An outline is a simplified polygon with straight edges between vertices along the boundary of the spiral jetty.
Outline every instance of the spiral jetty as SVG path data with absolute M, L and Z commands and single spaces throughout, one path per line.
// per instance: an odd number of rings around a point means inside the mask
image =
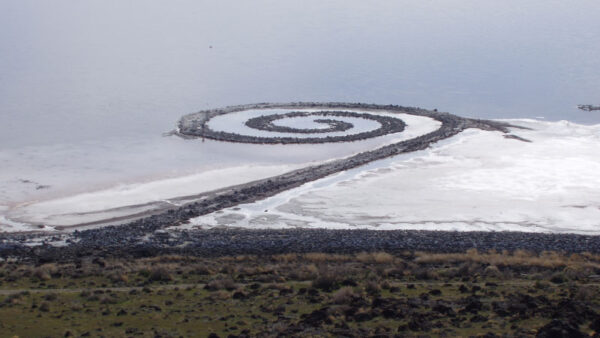
M 207 230 L 197 229 L 181 231 L 164 229 L 187 223 L 189 219 L 244 203 L 250 203 L 318 179 L 392 156 L 425 149 L 435 142 L 448 138 L 470 128 L 509 133 L 509 128 L 522 128 L 501 122 L 464 118 L 447 113 L 403 106 L 353 103 L 262 103 L 207 110 L 183 116 L 179 122 L 178 135 L 186 137 L 197 137 L 232 142 L 269 143 L 316 143 L 353 141 L 403 131 L 404 123 L 399 119 L 378 119 L 376 113 L 381 111 L 429 117 L 440 122 L 441 126 L 433 132 L 344 158 L 296 170 L 277 176 L 198 195 L 202 198 L 179 207 L 164 209 L 155 214 L 122 224 L 56 235 L 40 234 L 0 234 L 0 257 L 43 261 L 73 261 L 85 256 L 103 257 L 148 256 L 171 253 L 212 256 L 239 254 L 272 254 L 290 252 L 336 252 L 345 253 L 380 250 L 390 251 L 417 250 L 444 252 L 460 252 L 469 248 L 506 250 L 523 249 L 534 251 L 557 250 L 572 252 L 600 252 L 600 237 L 569 234 L 542 234 L 511 232 L 457 232 L 406 230 L 381 231 L 371 230 L 288 229 L 276 230 L 223 228 Z M 361 110 L 360 118 L 375 119 L 382 127 L 373 133 L 355 134 L 348 139 L 286 137 L 275 138 L 255 137 L 211 130 L 207 123 L 215 116 L 252 109 L 276 109 L 311 109 L 317 112 L 308 114 L 320 117 L 314 121 L 328 126 L 317 130 L 277 126 L 274 121 L 307 113 L 294 111 L 276 116 L 261 116 L 246 123 L 250 127 L 267 131 L 290 132 L 299 134 L 347 130 L 353 126 L 335 119 L 341 116 L 351 116 L 344 109 Z M 33 241 L 43 244 L 33 247 L 25 245 Z M 61 239 L 64 246 L 51 245 Z

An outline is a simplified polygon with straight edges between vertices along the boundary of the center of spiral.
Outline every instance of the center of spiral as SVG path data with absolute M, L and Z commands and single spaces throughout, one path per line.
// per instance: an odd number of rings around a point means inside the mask
M 249 119 L 245 124 L 249 127 L 255 129 L 272 132 L 312 134 L 319 133 L 344 132 L 354 127 L 353 123 L 328 118 L 314 119 L 313 122 L 329 125 L 328 127 L 322 128 L 299 128 L 277 125 L 276 122 L 286 118 L 310 117 L 312 116 L 331 117 L 333 112 L 289 112 L 291 113 L 280 114 L 264 115 Z M 337 117 L 341 115 L 333 115 Z

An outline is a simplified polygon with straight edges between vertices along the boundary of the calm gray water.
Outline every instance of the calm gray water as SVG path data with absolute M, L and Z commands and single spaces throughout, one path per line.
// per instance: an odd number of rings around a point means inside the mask
M 0 0 L 0 148 L 58 143 L 132 135 L 156 135 L 173 128 L 177 119 L 183 114 L 206 108 L 254 102 L 321 101 L 345 101 L 416 106 L 483 118 L 542 117 L 548 120 L 568 120 L 583 123 L 600 123 L 600 113 L 578 111 L 575 104 L 600 104 L 600 3 L 596 0 L 571 2 L 542 0 L 519 1 L 306 1 L 156 1 L 58 0 L 50 1 Z

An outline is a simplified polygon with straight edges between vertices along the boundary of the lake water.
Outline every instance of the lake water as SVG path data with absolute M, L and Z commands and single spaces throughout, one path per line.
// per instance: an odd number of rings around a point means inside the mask
M 233 145 L 222 145 L 222 151 L 207 151 L 198 144 L 160 136 L 173 128 L 181 115 L 203 109 L 257 102 L 322 101 L 358 102 L 415 106 L 479 118 L 536 118 L 550 121 L 565 120 L 586 124 L 600 124 L 600 113 L 577 110 L 576 104 L 600 104 L 600 3 L 596 1 L 567 2 L 542 0 L 489 2 L 477 1 L 194 1 L 123 1 L 91 0 L 21 1 L 0 0 L 0 213 L 22 203 L 161 178 L 176 177 L 225 166 L 248 164 Z M 259 164 L 281 165 L 278 156 L 273 155 Z M 287 164 L 299 164 L 289 152 Z
M 572 2 L 540 0 L 524 1 L 307 1 L 120 1 L 92 0 L 20 1 L 0 0 L 0 147 L 69 142 L 118 136 L 158 134 L 172 128 L 180 115 L 205 108 L 256 102 L 323 101 L 343 101 L 406 105 L 448 111 L 459 115 L 488 118 L 533 117 L 589 123 L 600 123 L 600 113 L 579 112 L 575 104 L 600 104 L 600 2 L 591 0 Z

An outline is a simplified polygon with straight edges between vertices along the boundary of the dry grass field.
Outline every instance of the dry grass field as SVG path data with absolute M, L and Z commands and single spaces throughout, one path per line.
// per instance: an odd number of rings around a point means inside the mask
M 480 252 L 473 249 L 463 253 L 451 254 L 408 252 L 398 255 L 379 252 L 350 255 L 318 253 L 209 258 L 182 256 L 113 259 L 85 258 L 66 264 L 49 263 L 38 265 L 32 263 L 4 261 L 0 266 L 0 335 L 10 337 L 55 336 L 154 337 L 206 336 L 232 337 L 255 336 L 488 336 L 588 336 L 600 333 L 600 256 L 591 254 L 532 253 L 524 251 L 506 252 Z

